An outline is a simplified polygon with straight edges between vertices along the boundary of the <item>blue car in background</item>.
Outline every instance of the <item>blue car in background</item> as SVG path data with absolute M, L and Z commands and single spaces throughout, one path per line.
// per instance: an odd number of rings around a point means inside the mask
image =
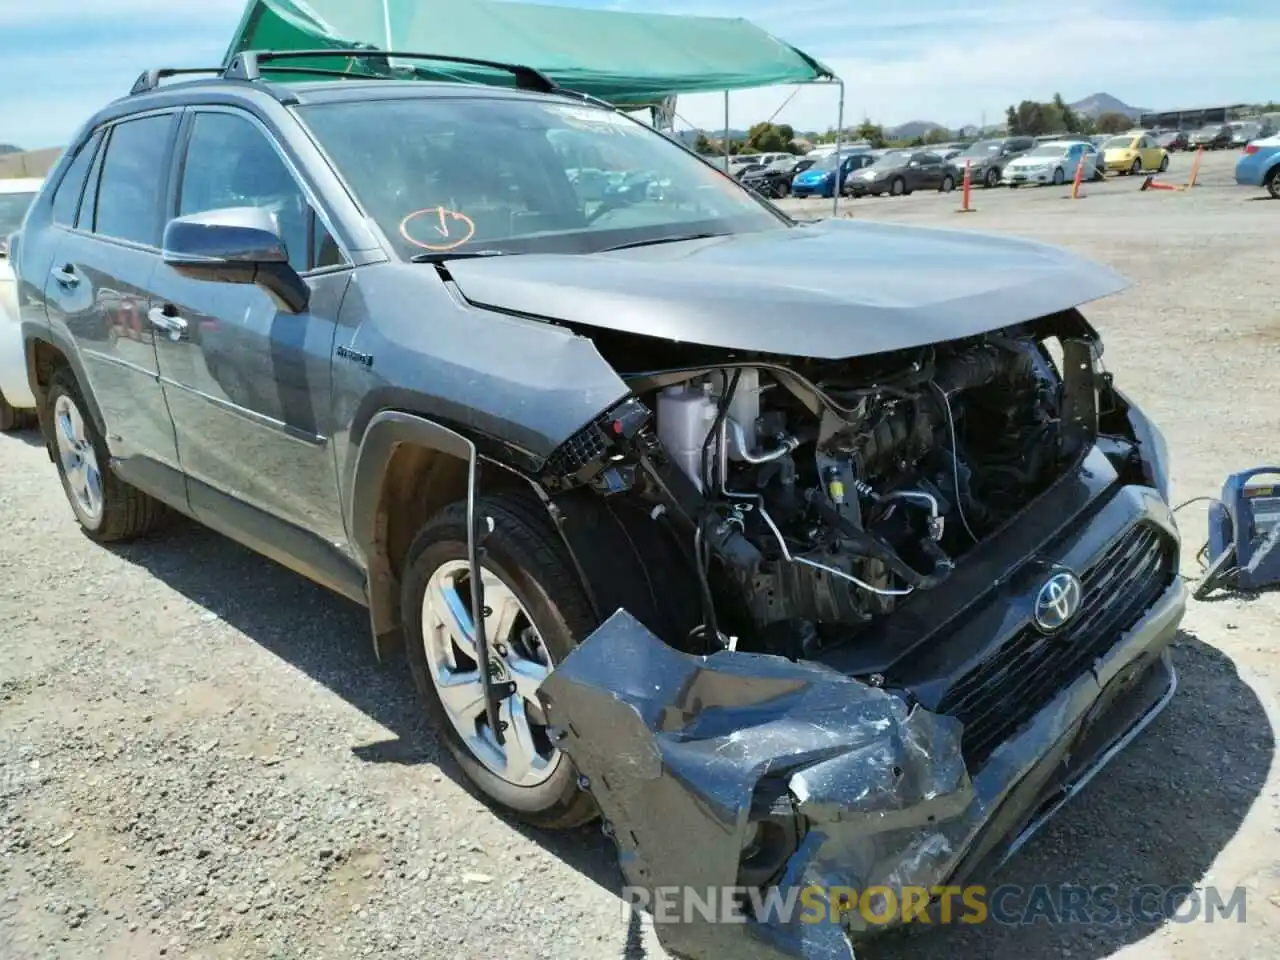
M 1236 165 L 1235 178 L 1238 184 L 1266 188 L 1273 198 L 1280 199 L 1280 135 L 1275 135 L 1248 143 Z
M 792 181 L 791 190 L 792 196 L 798 198 L 817 196 L 825 198 L 832 198 L 838 185 L 841 185 L 851 172 L 873 162 L 875 157 L 865 151 L 843 154 L 843 159 L 834 154 L 824 157 L 812 166 L 796 175 Z M 840 169 L 838 182 L 836 178 L 837 164 Z

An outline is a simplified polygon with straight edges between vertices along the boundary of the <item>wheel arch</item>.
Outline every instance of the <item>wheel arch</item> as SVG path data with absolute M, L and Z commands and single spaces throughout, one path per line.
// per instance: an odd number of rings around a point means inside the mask
M 29 385 L 35 398 L 38 421 L 51 462 L 55 457 L 52 446 L 52 425 L 47 414 L 47 398 L 54 375 L 59 369 L 68 368 L 80 386 L 81 397 L 98 431 L 105 437 L 108 433 L 104 415 L 88 383 L 84 368 L 76 351 L 54 336 L 48 338 L 41 336 L 27 338 L 25 342 L 26 361 Z
M 426 521 L 450 503 L 503 489 L 536 491 L 535 482 L 513 469 L 480 456 L 472 439 L 455 429 L 414 413 L 390 410 L 376 413 L 365 428 L 355 461 L 349 508 L 349 535 L 366 573 L 366 593 L 374 651 L 381 661 L 398 651 L 402 643 L 399 599 L 404 560 L 414 536 Z M 481 475 L 481 463 L 496 466 Z

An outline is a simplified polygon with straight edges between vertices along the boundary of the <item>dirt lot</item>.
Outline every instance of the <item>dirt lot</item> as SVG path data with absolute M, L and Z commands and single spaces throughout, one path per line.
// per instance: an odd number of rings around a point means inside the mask
M 372 662 L 363 612 L 211 533 L 187 526 L 163 539 L 105 551 L 79 536 L 45 453 L 30 435 L 0 438 L 0 955 L 6 958 L 325 957 L 661 958 L 649 929 L 621 918 L 613 853 L 597 830 L 550 836 L 512 828 L 471 797 L 420 716 L 405 668 Z M 1176 653 L 1181 691 L 1160 719 L 990 883 L 1118 884 L 1122 894 L 1145 883 L 1247 889 L 1247 922 L 970 927 L 897 936 L 862 954 L 882 958 L 1125 958 L 1275 957 L 1280 926 L 1280 775 L 1272 770 L 1280 660 L 1280 596 L 1192 605 Z M 1106 364 L 1167 431 L 1173 453 L 1176 500 L 1215 493 L 1229 471 L 1280 459 L 1273 370 L 1280 329 L 1280 289 L 1274 280 L 1280 205 L 1230 184 L 1234 154 L 1209 156 L 1197 191 L 1141 194 L 1133 178 L 1086 186 L 1087 199 L 1072 204 L 1057 188 L 975 191 L 976 214 L 954 214 L 960 195 L 858 200 L 845 207 L 854 215 L 1028 236 L 1075 248 L 1131 276 L 1134 289 L 1087 310 L 1107 338 Z M 1182 511 L 1189 577 L 1205 527 L 1202 503 Z M 1169 178 L 1185 175 L 1188 159 L 1180 155 Z

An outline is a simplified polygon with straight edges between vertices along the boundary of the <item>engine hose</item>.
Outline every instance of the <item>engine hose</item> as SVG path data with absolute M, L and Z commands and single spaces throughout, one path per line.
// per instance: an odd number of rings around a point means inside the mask
M 838 530 L 842 536 L 849 541 L 853 552 L 882 562 L 892 572 L 909 585 L 920 590 L 932 589 L 948 578 L 954 567 L 953 563 L 933 540 L 927 537 L 921 540 L 922 551 L 933 561 L 933 569 L 927 574 L 919 572 L 906 563 L 890 545 L 881 538 L 858 527 L 821 499 L 814 497 L 812 501 L 821 519 Z

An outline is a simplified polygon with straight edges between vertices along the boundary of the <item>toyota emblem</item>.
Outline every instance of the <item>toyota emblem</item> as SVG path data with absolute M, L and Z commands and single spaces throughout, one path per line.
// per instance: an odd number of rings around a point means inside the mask
M 1034 612 L 1034 619 L 1037 626 L 1045 632 L 1051 632 L 1060 628 L 1070 620 L 1078 610 L 1081 602 L 1082 591 L 1079 579 L 1069 571 L 1061 571 L 1056 573 L 1043 583 L 1036 596 Z

